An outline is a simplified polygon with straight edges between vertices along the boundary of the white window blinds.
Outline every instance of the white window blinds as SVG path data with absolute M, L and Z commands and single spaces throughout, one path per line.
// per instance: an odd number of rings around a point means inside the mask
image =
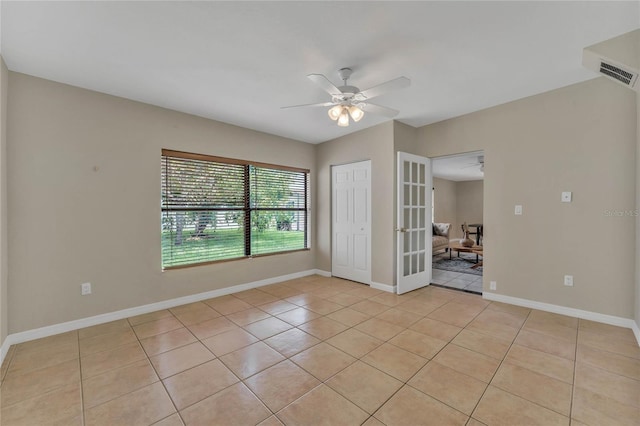
M 164 269 L 218 261 L 304 249 L 308 247 L 307 227 L 308 221 L 308 170 L 166 150 L 162 150 L 162 265 Z

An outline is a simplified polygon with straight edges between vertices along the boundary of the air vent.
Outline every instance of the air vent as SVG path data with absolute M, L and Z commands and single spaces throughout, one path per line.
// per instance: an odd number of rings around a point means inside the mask
M 622 83 L 630 87 L 633 87 L 637 78 L 637 74 L 623 69 L 617 66 L 601 61 L 600 66 L 600 73 L 610 77 L 617 80 Z

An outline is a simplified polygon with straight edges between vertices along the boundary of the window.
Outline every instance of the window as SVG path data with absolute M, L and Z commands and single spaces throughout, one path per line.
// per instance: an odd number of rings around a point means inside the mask
M 308 170 L 167 150 L 162 150 L 162 185 L 162 265 L 163 269 L 298 250 L 308 249 L 307 225 L 308 221 Z

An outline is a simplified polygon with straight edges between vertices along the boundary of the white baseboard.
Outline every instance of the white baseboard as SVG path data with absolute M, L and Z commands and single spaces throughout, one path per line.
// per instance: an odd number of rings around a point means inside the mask
M 319 275 L 325 277 L 332 277 L 331 272 L 326 271 L 317 269 L 315 269 L 314 271 L 313 269 L 313 274 Z
M 80 319 L 8 335 L 0 347 L 0 364 L 2 363 L 11 345 L 25 342 L 87 327 L 101 324 L 134 316 L 187 304 L 263 286 L 316 274 L 322 276 L 331 277 L 330 273 L 317 269 L 313 269 L 238 285 L 223 288 L 140 306 Z
M 2 344 L 0 347 L 0 365 L 2 365 L 11 345 L 11 344 L 8 337 L 2 342 Z
M 633 324 L 632 329 L 639 345 L 640 347 L 640 327 L 637 322 L 634 321 Z
M 614 316 L 588 311 L 572 308 L 519 298 L 493 293 L 487 292 L 483 292 L 483 298 L 487 300 L 496 301 L 505 303 L 539 310 L 578 318 L 632 329 L 640 346 L 640 331 L 635 321 L 631 319 Z
M 225 295 L 315 274 L 330 278 L 331 273 L 323 270 L 313 269 L 224 288 L 182 297 L 126 309 L 35 329 L 8 335 L 0 347 L 0 364 L 3 362 L 11 345 L 54 335 L 87 327 L 130 317 Z M 489 300 L 496 301 L 589 320 L 632 329 L 640 346 L 640 327 L 634 320 L 540 302 L 492 293 L 484 292 L 483 298 Z M 390 285 L 372 282 L 370 287 L 391 293 L 395 293 L 397 287 Z
M 375 282 L 371 281 L 370 287 L 376 289 L 392 293 L 396 293 L 396 286 L 389 285 Z
M 378 283 L 376 282 L 370 281 L 369 284 L 370 287 L 376 289 L 381 290 L 386 292 L 395 293 L 396 289 L 396 286 Z M 320 275 L 326 277 L 332 277 L 332 273 L 327 271 L 316 269 L 315 268 L 314 273 L 315 274 Z M 367 282 L 363 282 L 364 285 Z

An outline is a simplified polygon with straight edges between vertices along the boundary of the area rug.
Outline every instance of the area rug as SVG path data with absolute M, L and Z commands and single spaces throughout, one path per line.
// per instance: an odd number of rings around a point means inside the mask
M 483 275 L 483 267 L 481 266 L 477 268 L 472 268 L 475 264 L 476 254 L 460 253 L 460 257 L 457 257 L 457 253 L 455 253 L 450 261 L 448 253 L 443 254 L 438 254 L 433 257 L 432 266 L 434 269 L 471 274 L 481 276 Z

